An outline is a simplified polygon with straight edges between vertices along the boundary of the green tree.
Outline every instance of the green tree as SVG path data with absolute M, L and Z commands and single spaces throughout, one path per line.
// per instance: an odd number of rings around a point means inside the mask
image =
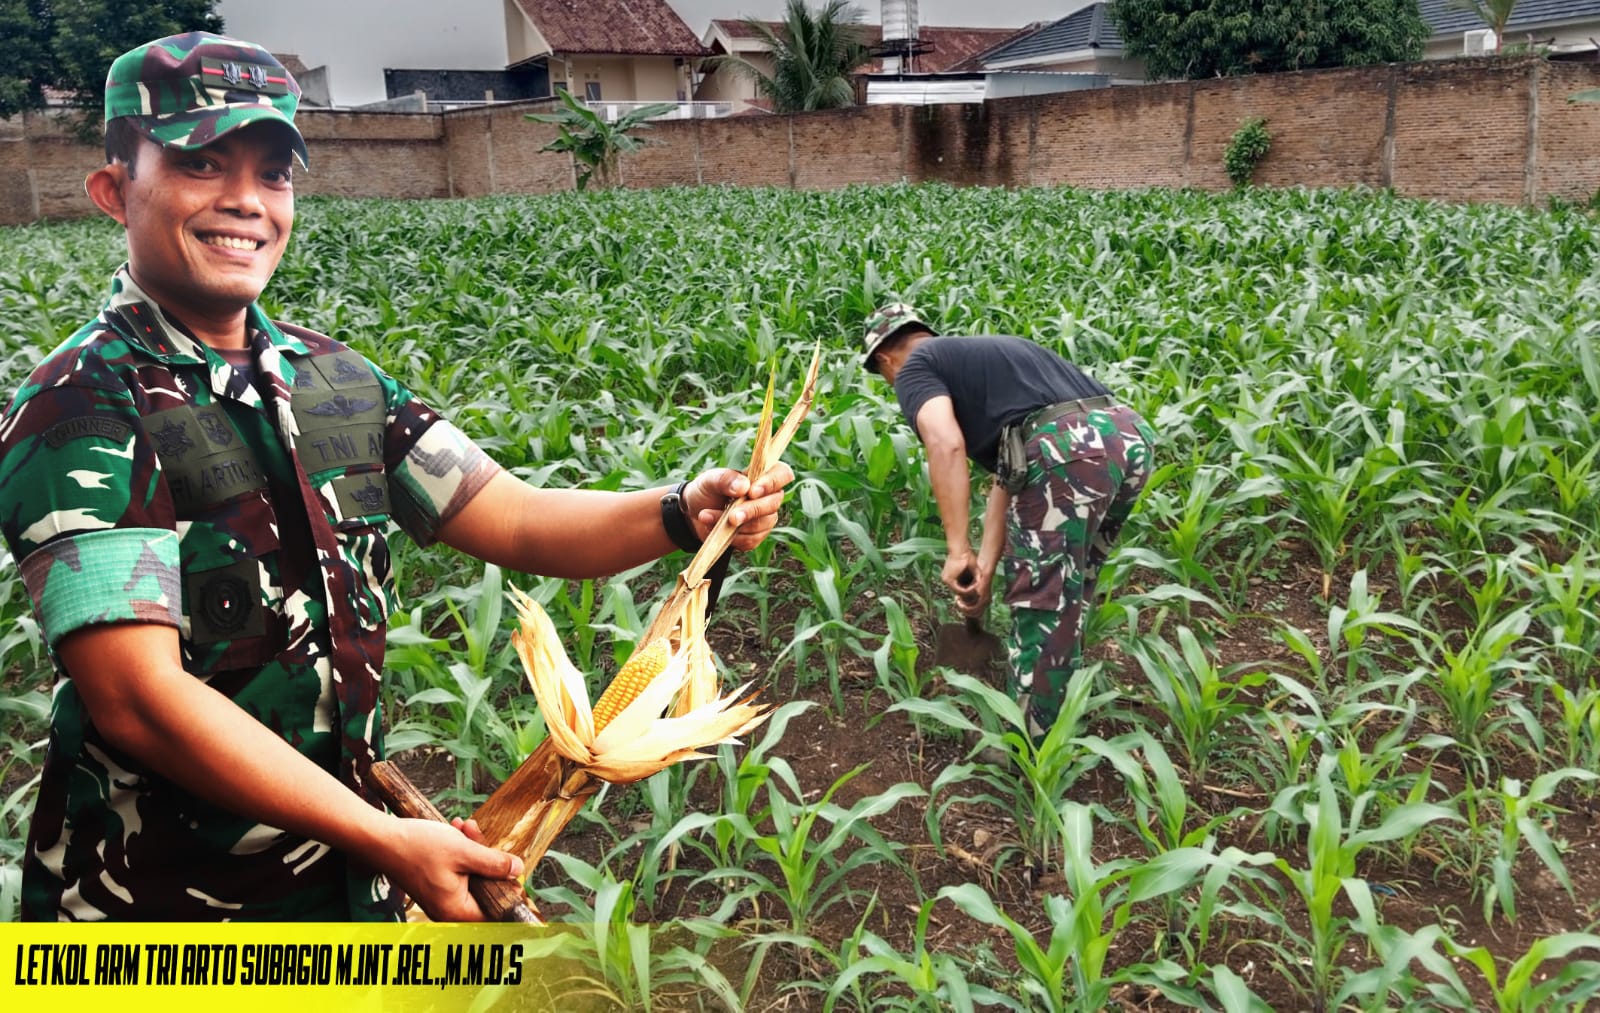
M 1475 14 L 1495 35 L 1495 53 L 1500 53 L 1507 25 L 1517 4 L 1517 0 L 1452 0 L 1452 5 Z
M 648 120 L 676 109 L 676 103 L 656 103 L 630 111 L 613 122 L 607 121 L 563 89 L 557 93 L 563 108 L 553 113 L 526 114 L 528 120 L 556 124 L 559 129 L 559 137 L 542 147 L 542 151 L 569 152 L 582 168 L 577 175 L 577 188 L 584 191 L 592 178 L 598 177 L 601 186 L 608 186 L 614 181 L 618 159 L 622 153 L 636 150 L 646 144 L 645 140 L 632 135 L 631 131 L 648 127 Z
M 1144 58 L 1150 79 L 1197 78 L 1413 60 L 1419 58 L 1429 31 L 1420 16 L 1417 0 L 1113 0 L 1111 10 L 1129 56 Z
M 7 41 L 0 49 L 0 118 L 43 107 L 46 86 L 68 93 L 70 104 L 81 111 L 80 121 L 85 127 L 97 127 L 103 105 L 105 76 L 112 61 L 127 50 L 154 39 L 191 30 L 222 31 L 223 21 L 215 12 L 216 0 L 0 0 L 0 37 Z
M 854 88 L 850 75 L 872 59 L 861 24 L 862 11 L 845 0 L 829 0 L 814 11 L 802 0 L 788 0 L 784 20 L 777 30 L 761 20 L 745 19 L 745 25 L 768 45 L 774 62 L 771 75 L 747 60 L 732 55 L 713 58 L 706 63 L 714 67 L 726 67 L 754 79 L 759 94 L 772 101 L 776 113 L 786 113 L 844 107 L 854 104 Z
M 53 19 L 49 0 L 0 0 L 0 38 L 7 41 L 0 49 L 0 119 L 9 118 L 24 110 L 43 108 L 44 102 L 43 88 L 55 82 L 54 65 L 50 55 L 50 44 L 53 33 Z

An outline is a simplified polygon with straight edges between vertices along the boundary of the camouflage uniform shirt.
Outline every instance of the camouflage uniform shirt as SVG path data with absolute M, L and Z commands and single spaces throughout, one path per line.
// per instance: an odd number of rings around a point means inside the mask
M 385 532 L 391 519 L 422 545 L 491 478 L 497 467 L 456 429 L 356 352 L 329 338 L 270 320 L 252 304 L 247 321 L 255 383 L 163 315 L 123 268 L 116 273 L 107 306 L 32 372 L 0 423 L 0 528 L 19 566 L 58 670 L 49 743 L 24 863 L 23 914 L 29 919 L 334 920 L 396 917 L 396 905 L 384 878 L 324 845 L 253 821 L 197 798 L 115 748 L 98 732 L 54 650 L 64 636 L 89 625 L 132 621 L 171 625 L 179 631 L 183 666 L 376 806 L 364 775 L 382 752 L 379 689 L 386 621 L 394 594 Z

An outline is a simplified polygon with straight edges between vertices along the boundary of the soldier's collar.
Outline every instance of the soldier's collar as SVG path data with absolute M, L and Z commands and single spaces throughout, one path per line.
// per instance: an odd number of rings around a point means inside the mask
M 247 331 L 251 332 L 260 331 L 264 332 L 272 345 L 282 352 L 303 355 L 310 355 L 310 349 L 299 339 L 285 332 L 261 310 L 259 304 L 253 303 L 247 308 Z
M 210 356 L 204 344 L 167 316 L 132 278 L 128 266 L 125 262 L 114 274 L 111 297 L 101 315 L 111 326 L 142 351 L 164 364 L 202 366 L 220 360 L 213 352 Z M 255 302 L 247 308 L 246 332 L 264 331 L 272 344 L 287 352 L 306 355 L 309 351 L 302 342 L 285 334 L 265 314 Z

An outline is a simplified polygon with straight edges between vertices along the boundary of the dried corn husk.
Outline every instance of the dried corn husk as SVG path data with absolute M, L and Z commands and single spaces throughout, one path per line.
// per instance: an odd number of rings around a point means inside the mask
M 550 735 L 473 814 L 487 843 L 521 856 L 530 871 L 600 783 L 638 780 L 681 760 L 705 755 L 698 750 L 743 733 L 765 719 L 741 692 L 719 697 L 716 673 L 705 638 L 706 573 L 733 541 L 736 529 L 730 518 L 743 499 L 731 504 L 677 580 L 675 588 L 640 641 L 636 655 L 665 640 L 671 644 L 668 662 L 607 727 L 597 729 L 582 678 L 566 658 L 542 609 L 524 597 L 517 603 L 523 621 L 516 646 L 550 730 Z M 772 428 L 775 376 L 770 380 L 747 474 L 760 477 L 777 463 L 811 406 L 820 362 L 820 346 L 814 353 L 801 394 L 776 432 Z M 674 700 L 673 717 L 660 716 Z

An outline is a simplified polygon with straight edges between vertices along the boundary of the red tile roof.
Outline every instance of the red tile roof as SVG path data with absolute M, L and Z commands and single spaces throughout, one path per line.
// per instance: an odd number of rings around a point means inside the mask
M 931 51 L 915 56 L 915 70 L 920 73 L 934 73 L 978 68 L 961 66 L 977 55 L 995 47 L 1017 35 L 1022 30 L 1015 28 L 985 28 L 922 26 L 919 31 L 919 41 L 932 47 Z M 873 35 L 872 43 L 877 44 L 881 38 L 881 26 L 872 26 Z
M 555 53 L 699 56 L 709 53 L 666 0 L 516 0 L 517 4 Z
M 953 36 L 935 43 L 933 52 L 917 58 L 917 69 L 927 73 L 942 70 L 983 70 L 978 57 L 1038 29 L 1040 21 L 1016 29 L 923 29 L 923 38 L 929 32 L 949 32 Z M 931 66 L 929 58 L 937 59 L 939 66 Z

